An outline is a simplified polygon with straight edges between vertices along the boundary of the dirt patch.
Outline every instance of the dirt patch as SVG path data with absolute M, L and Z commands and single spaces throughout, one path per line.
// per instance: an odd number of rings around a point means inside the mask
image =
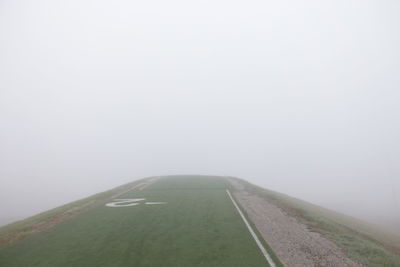
M 60 214 L 54 216 L 47 220 L 34 225 L 32 227 L 30 230 L 32 232 L 39 232 L 54 226 L 67 219 L 72 217 L 76 215 L 88 207 L 95 203 L 95 201 L 91 201 L 81 206 L 72 208 Z
M 139 189 L 141 190 L 155 182 L 159 177 L 155 177 L 149 179 L 149 178 L 118 187 L 106 192 L 105 192 L 89 197 L 86 202 L 85 199 L 76 204 L 72 203 L 75 206 L 66 210 L 62 207 L 55 209 L 54 215 L 50 216 L 42 216 L 45 218 L 30 223 L 29 218 L 18 225 L 18 221 L 16 224 L 8 226 L 9 230 L 0 235 L 0 248 L 6 247 L 31 235 L 48 229 L 56 225 L 81 213 L 91 206 L 116 197 L 126 193 L 134 189 Z
M 80 206 L 74 207 L 70 209 L 59 214 L 53 216 L 45 220 L 32 225 L 26 228 L 18 230 L 11 234 L 9 238 L 5 240 L 1 240 L 0 244 L 0 248 L 6 247 L 18 241 L 23 239 L 32 234 L 40 232 L 50 228 L 58 224 L 67 219 L 71 218 L 80 213 L 90 206 L 96 202 L 92 200 Z
M 270 245 L 278 257 L 286 266 L 313 267 L 354 267 L 365 266 L 351 260 L 345 255 L 341 249 L 318 233 L 310 231 L 307 226 L 299 222 L 296 218 L 289 215 L 279 208 L 266 200 L 256 195 L 246 192 L 240 184 L 234 181 L 231 181 L 236 190 L 233 194 L 244 209 L 263 237 Z

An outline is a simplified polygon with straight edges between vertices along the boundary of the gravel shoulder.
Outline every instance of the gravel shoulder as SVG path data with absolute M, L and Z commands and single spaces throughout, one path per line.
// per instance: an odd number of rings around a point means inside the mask
M 244 209 L 263 237 L 270 245 L 281 261 L 288 267 L 294 266 L 323 267 L 335 267 L 339 266 L 343 267 L 364 266 L 351 260 L 332 242 L 328 240 L 318 233 L 310 231 L 307 226 L 301 223 L 294 217 L 289 215 L 278 207 L 264 199 L 256 195 L 246 192 L 240 184 L 235 181 L 229 180 L 235 188 L 234 196 Z

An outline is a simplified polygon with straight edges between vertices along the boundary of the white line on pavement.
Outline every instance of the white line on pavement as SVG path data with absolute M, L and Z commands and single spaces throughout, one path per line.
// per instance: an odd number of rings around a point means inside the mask
M 276 267 L 276 266 L 271 257 L 264 247 L 247 220 L 240 209 L 236 202 L 233 198 L 229 190 L 227 189 L 226 191 L 229 197 L 239 213 L 241 217 L 248 229 L 252 236 L 256 242 L 262 253 L 268 262 L 271 267 Z
M 118 193 L 111 197 L 111 198 L 115 198 L 119 196 L 135 189 L 140 186 L 145 185 L 147 184 L 144 183 L 140 183 L 136 185 L 129 189 L 125 190 L 122 192 Z

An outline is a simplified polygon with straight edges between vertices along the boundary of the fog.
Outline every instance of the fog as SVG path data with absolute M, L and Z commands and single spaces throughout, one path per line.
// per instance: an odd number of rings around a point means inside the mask
M 394 0 L 284 1 L 230 1 L 224 0 L 202 1 L 134 1 L 76 0 L 64 1 L 42 0 L 0 0 L 0 224 L 4 224 L 146 176 L 189 173 L 238 176 L 258 185 L 400 231 L 400 48 L 400 2 Z

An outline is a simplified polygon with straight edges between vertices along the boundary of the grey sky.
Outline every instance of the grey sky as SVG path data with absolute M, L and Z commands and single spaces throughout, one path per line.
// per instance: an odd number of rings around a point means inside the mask
M 0 0 L 0 217 L 5 218 L 26 216 L 145 176 L 181 173 L 196 173 L 238 176 L 260 185 L 350 214 L 372 220 L 400 221 L 400 166 L 399 162 L 400 142 L 400 30 L 400 1 L 294 1 L 108 1 Z

